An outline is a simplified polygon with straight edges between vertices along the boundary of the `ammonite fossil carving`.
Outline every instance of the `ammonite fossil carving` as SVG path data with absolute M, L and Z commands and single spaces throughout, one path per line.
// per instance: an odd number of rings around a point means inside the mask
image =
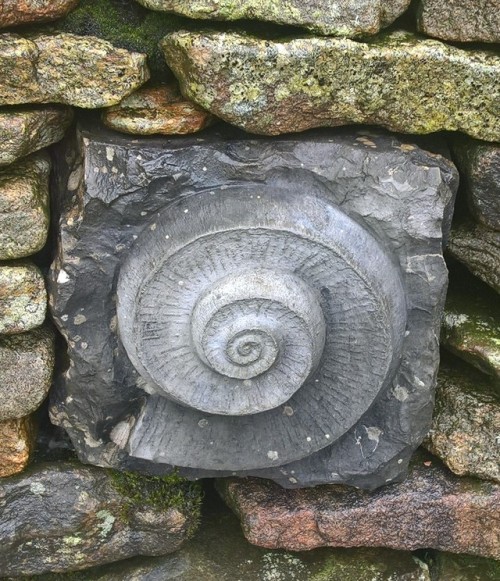
M 213 133 L 205 139 L 149 140 L 136 143 L 92 127 L 78 134 L 72 147 L 74 160 L 59 164 L 62 209 L 60 254 L 53 267 L 51 291 L 54 315 L 69 344 L 70 366 L 60 379 L 52 404 L 52 417 L 69 431 L 79 454 L 85 461 L 154 473 L 166 473 L 176 465 L 188 477 L 234 473 L 267 476 L 291 487 L 338 481 L 371 488 L 398 477 L 427 429 L 438 357 L 437 335 L 447 274 L 441 252 L 456 182 L 454 167 L 444 158 L 382 135 L 368 139 L 344 133 L 280 139 L 241 139 Z M 83 178 L 75 188 L 75 174 Z

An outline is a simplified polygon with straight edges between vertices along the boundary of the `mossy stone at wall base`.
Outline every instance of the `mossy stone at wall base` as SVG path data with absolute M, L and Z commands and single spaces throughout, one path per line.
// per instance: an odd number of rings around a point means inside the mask
M 186 485 L 167 479 L 134 477 L 135 486 L 140 489 L 140 495 L 128 495 L 129 489 L 117 485 L 117 477 L 111 471 L 68 462 L 35 465 L 25 473 L 0 482 L 0 496 L 4 503 L 0 518 L 0 575 L 27 575 L 51 572 L 67 572 L 116 561 L 138 555 L 164 555 L 177 550 L 193 531 L 198 521 L 200 492 L 192 484 Z
M 25 416 L 37 409 L 47 394 L 51 384 L 54 361 L 54 334 L 51 328 L 44 327 L 25 333 L 0 337 L 0 421 Z
M 11 164 L 18 159 L 52 144 L 60 140 L 71 123 L 73 116 L 72 111 L 69 107 L 49 105 L 45 106 L 35 106 L 5 107 L 0 109 L 0 133 L 3 137 L 0 141 L 0 167 Z
M 223 0 L 216 2 L 209 0 L 138 0 L 141 5 L 154 10 L 174 12 L 190 18 L 229 21 L 244 19 L 253 19 L 288 25 L 303 27 L 320 34 L 353 38 L 376 33 L 382 28 L 389 25 L 408 8 L 411 0 L 338 0 L 334 2 L 327 0 L 239 0 Z
M 24 37 L 13 33 L 0 34 L 0 105 L 14 105 L 30 103 L 61 103 L 83 108 L 96 108 L 114 105 L 149 79 L 149 73 L 146 63 L 146 54 L 132 53 L 115 47 L 107 41 L 93 37 L 82 37 L 66 33 L 45 34 L 41 33 L 33 33 Z
M 431 562 L 431 569 L 434 574 L 433 580 L 438 581 L 497 581 L 500 577 L 500 562 L 488 559 L 466 555 L 458 555 L 450 553 L 440 552 L 434 555 Z
M 8 263 L 0 263 L 0 334 L 12 334 L 25 332 L 40 326 L 44 321 L 46 313 L 47 297 L 43 276 L 38 267 L 25 261 L 16 261 Z
M 500 5 L 497 0 L 419 0 L 417 25 L 419 30 L 425 34 L 434 37 L 453 42 L 487 42 L 496 43 L 500 42 Z
M 432 428 L 425 442 L 427 449 L 442 459 L 453 472 L 459 475 L 470 475 L 500 482 L 500 447 L 496 441 L 500 432 L 500 395 L 486 378 L 480 373 L 463 364 L 450 360 L 442 364 L 439 374 Z
M 4 260 L 29 256 L 41 250 L 46 242 L 50 220 L 49 209 L 49 191 L 50 157 L 44 152 L 38 152 L 16 163 L 5 168 L 0 168 L 0 260 Z
M 5 478 L 21 472 L 26 468 L 33 450 L 34 444 L 34 425 L 33 420 L 30 416 L 22 418 L 0 421 L 0 478 Z M 3 498 L 0 491 L 0 506 L 4 512 Z M 0 479 L 0 490 L 2 486 Z
M 52 21 L 65 15 L 76 6 L 79 0 L 2 0 L 0 7 L 0 28 L 40 22 Z
M 195 133 L 214 123 L 215 119 L 212 115 L 193 103 L 183 98 L 179 91 L 177 83 L 168 85 L 156 86 L 141 88 L 123 100 L 120 104 L 103 111 L 102 118 L 104 125 L 119 132 L 135 135 L 152 135 L 156 134 L 171 135 L 178 135 Z
M 250 132 L 269 135 L 301 131 L 314 127 L 365 123 L 381 125 L 394 131 L 422 134 L 443 130 L 462 131 L 480 139 L 491 141 L 500 139 L 500 57 L 486 51 L 469 52 L 435 40 L 423 39 L 402 31 L 382 35 L 366 43 L 343 39 L 308 37 L 277 41 L 239 33 L 197 32 L 180 31 L 167 35 L 161 44 L 167 61 L 179 80 L 183 94 L 215 115 Z

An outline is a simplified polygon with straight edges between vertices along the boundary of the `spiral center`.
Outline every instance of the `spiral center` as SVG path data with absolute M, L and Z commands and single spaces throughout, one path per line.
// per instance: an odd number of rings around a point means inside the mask
M 279 348 L 275 340 L 272 335 L 265 331 L 260 329 L 252 329 L 238 332 L 229 339 L 226 349 L 226 356 L 230 362 L 243 367 L 253 366 L 250 376 L 247 372 L 247 378 L 263 373 L 269 369 L 276 360 L 279 354 Z

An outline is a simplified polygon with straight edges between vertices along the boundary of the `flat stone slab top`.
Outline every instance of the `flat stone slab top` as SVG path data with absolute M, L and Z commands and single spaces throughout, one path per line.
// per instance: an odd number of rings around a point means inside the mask
M 8 334 L 21 333 L 33 329 L 42 325 L 45 319 L 47 303 L 47 297 L 43 275 L 38 267 L 25 261 L 15 261 L 8 263 L 0 263 L 0 334 Z
M 453 360 L 446 360 L 440 367 L 432 427 L 425 441 L 425 447 L 440 458 L 455 474 L 475 476 L 481 478 L 500 482 L 500 446 L 496 444 L 500 430 L 500 393 L 488 378 L 466 365 Z
M 141 4 L 150 9 L 173 12 L 190 18 L 229 21 L 242 19 L 259 20 L 294 26 L 303 27 L 320 34 L 353 38 L 377 33 L 380 29 L 389 25 L 408 8 L 411 0 L 262 0 L 241 0 L 237 2 L 230 0 L 222 0 L 215 2 L 208 0 L 137 0 Z
M 49 212 L 49 178 L 51 166 L 50 158 L 45 152 L 38 152 L 4 168 L 0 168 L 0 260 L 27 257 L 41 250 L 45 245 L 48 233 L 50 217 Z
M 418 9 L 418 29 L 425 34 L 434 37 L 453 42 L 487 42 L 496 43 L 500 42 L 500 0 L 419 0 Z
M 7 27 L 28 24 L 38 22 L 45 22 L 54 20 L 65 15 L 78 4 L 78 0 L 2 0 L 0 7 L 0 27 Z
M 189 478 L 236 474 L 266 476 L 292 488 L 335 481 L 373 488 L 402 477 L 409 457 L 430 426 L 433 392 L 438 363 L 438 340 L 447 276 L 441 249 L 450 221 L 458 174 L 450 160 L 391 135 L 374 133 L 324 132 L 276 139 L 254 138 L 227 127 L 184 138 L 134 140 L 89 124 L 56 148 L 61 241 L 49 278 L 52 311 L 55 322 L 68 341 L 69 369 L 57 379 L 51 407 L 53 421 L 67 430 L 81 459 L 87 462 L 162 474 L 176 466 Z
M 50 328 L 42 327 L 29 332 L 13 335 L 0 337 L 0 421 L 25 416 L 36 410 L 45 398 L 51 385 L 54 362 L 54 331 Z
M 272 135 L 301 131 L 314 127 L 343 125 L 355 123 L 376 124 L 398 132 L 424 134 L 442 130 L 461 131 L 479 139 L 490 141 L 500 141 L 500 57 L 488 51 L 466 51 L 431 39 L 422 39 L 405 32 L 394 32 L 365 43 L 344 39 L 308 37 L 279 41 L 238 33 L 180 31 L 169 34 L 161 43 L 167 62 L 178 78 L 184 95 L 222 119 L 253 133 Z
M 170 480 L 118 473 L 93 467 L 83 466 L 76 462 L 36 464 L 23 474 L 0 482 L 0 576 L 34 575 L 52 572 L 68 572 L 124 559 L 138 555 L 163 555 L 175 551 L 196 529 L 199 516 L 200 494 L 192 484 L 182 484 L 174 477 Z
M 271 482 L 260 479 L 218 479 L 217 487 L 223 498 L 240 519 L 245 536 L 250 543 L 269 548 L 280 548 L 297 551 L 327 546 L 335 547 L 380 546 L 403 550 L 430 548 L 459 553 L 466 553 L 500 559 L 500 485 L 454 475 L 445 468 L 435 465 L 437 461 L 422 460 L 414 464 L 407 480 L 370 493 L 341 486 L 327 485 L 312 489 L 286 490 Z
M 32 418 L 28 416 L 23 418 L 0 421 L 0 478 L 8 477 L 23 471 L 26 467 L 29 461 L 34 448 L 34 423 Z M 4 499 L 0 495 L 0 507 L 4 510 L 3 503 Z
M 117 105 L 103 111 L 102 120 L 106 126 L 120 132 L 135 135 L 153 135 L 157 134 L 168 135 L 179 135 L 195 133 L 211 125 L 216 120 L 213 116 L 181 95 L 177 83 L 167 85 L 143 87 L 124 99 Z
M 30 103 L 60 103 L 83 108 L 98 108 L 114 105 L 149 79 L 149 73 L 146 63 L 146 55 L 117 48 L 108 42 L 94 37 L 83 37 L 66 33 L 47 34 L 35 33 L 25 36 L 12 33 L 0 34 L 0 105 L 14 105 Z

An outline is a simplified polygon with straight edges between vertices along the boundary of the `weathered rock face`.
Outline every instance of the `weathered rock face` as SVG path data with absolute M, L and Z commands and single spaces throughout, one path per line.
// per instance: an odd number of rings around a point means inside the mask
M 96 108 L 114 105 L 141 85 L 149 78 L 145 55 L 116 48 L 106 41 L 93 37 L 80 37 L 75 35 L 62 33 L 54 34 L 35 34 L 25 37 L 10 33 L 5 33 L 0 36 L 0 105 L 12 105 L 28 103 L 61 103 L 84 108 Z
M 500 58 L 493 53 L 477 51 L 469 52 L 432 40 L 420 40 L 408 33 L 396 32 L 368 43 L 326 38 L 299 38 L 279 42 L 236 33 L 183 32 L 168 34 L 161 44 L 168 63 L 178 78 L 184 95 L 219 117 L 250 132 L 272 135 L 300 131 L 313 127 L 365 123 L 375 124 L 406 133 L 428 133 L 441 130 L 458 130 L 488 141 L 500 140 L 499 90 Z
M 478 277 L 500 293 L 500 263 L 499 259 L 500 251 L 500 232 L 496 231 L 492 231 L 470 221 L 464 223 L 456 224 L 451 232 L 447 250 L 451 256 L 466 266 L 471 273 Z
M 33 450 L 34 439 L 33 437 L 34 431 L 33 420 L 29 417 L 13 419 L 5 421 L 0 421 L 0 478 L 8 477 L 23 471 L 29 462 L 30 456 Z M 3 508 L 3 501 L 0 483 L 0 508 Z
M 48 393 L 51 383 L 54 359 L 54 335 L 51 329 L 41 328 L 27 333 L 15 335 L 0 337 L 0 421 L 7 419 L 25 416 L 37 409 L 40 404 Z
M 44 107 L 23 107 L 1 108 L 0 113 L 0 133 L 2 137 L 0 144 L 0 166 L 11 164 L 21 157 L 48 146 L 62 138 L 72 119 L 72 111 L 69 107 L 55 106 L 48 106 Z
M 175 551 L 196 528 L 199 511 L 199 492 L 195 487 L 157 479 L 121 474 L 71 463 L 48 464 L 35 466 L 23 474 L 0 483 L 0 575 L 26 575 L 76 570 L 137 555 L 162 555 Z
M 500 485 L 457 477 L 439 466 L 429 467 L 420 462 L 414 466 L 408 479 L 403 483 L 391 485 L 373 493 L 369 493 L 333 485 L 301 490 L 284 490 L 274 483 L 259 479 L 230 479 L 217 481 L 219 492 L 240 518 L 245 536 L 252 543 L 269 548 L 282 548 L 290 550 L 307 550 L 323 546 L 382 546 L 406 550 L 422 548 L 434 548 L 451 552 L 466 553 L 496 558 L 500 558 Z
M 500 42 L 500 6 L 497 0 L 420 0 L 418 10 L 418 29 L 427 35 L 449 41 L 464 42 Z
M 408 8 L 411 0 L 389 0 L 385 2 L 381 0 L 337 0 L 333 2 L 326 0 L 279 0 L 272 2 L 264 0 L 242 0 L 237 3 L 231 0 L 224 0 L 217 2 L 210 0 L 201 0 L 194 2 L 187 0 L 138 0 L 140 4 L 152 9 L 174 12 L 195 19 L 225 20 L 253 19 L 303 27 L 321 34 L 353 38 L 376 33 L 382 28 L 390 24 Z
M 39 269 L 35 265 L 24 262 L 14 262 L 0 265 L 0 334 L 22 333 L 40 326 L 44 321 L 46 312 L 47 298 L 43 276 Z
M 62 144 L 58 166 L 62 242 L 49 279 L 54 318 L 68 341 L 71 366 L 59 380 L 52 399 L 52 419 L 70 433 L 80 457 L 90 463 L 166 473 L 175 465 L 191 478 L 235 473 L 267 476 L 291 487 L 336 481 L 372 488 L 401 476 L 413 449 L 429 428 L 438 356 L 438 336 L 447 277 L 442 252 L 443 233 L 448 228 L 457 174 L 451 162 L 390 136 L 344 133 L 267 140 L 214 132 L 191 138 L 133 141 L 104 129 L 88 127 L 78 134 L 74 145 Z
M 474 557 L 466 555 L 458 555 L 450 553 L 439 552 L 434 555 L 431 567 L 434 577 L 438 581 L 496 581 L 500 576 L 500 563 L 491 559 L 487 559 L 479 557 Z
M 500 384 L 500 305 L 497 295 L 474 278 L 470 276 L 465 278 L 460 282 L 463 290 L 459 290 L 460 284 L 456 276 L 448 292 L 443 323 L 441 330 L 441 343 L 447 349 L 492 377 Z
M 500 230 L 500 146 L 496 144 L 489 144 L 468 139 L 453 141 L 453 154 L 465 183 L 465 191 L 467 195 L 470 209 L 476 219 L 487 227 L 496 230 Z M 496 12 L 500 15 L 500 11 Z
M 46 242 L 49 225 L 49 190 L 50 158 L 44 153 L 37 153 L 22 160 L 16 164 L 0 170 L 0 260 L 24 257 L 31 255 L 42 249 Z
M 45 22 L 57 19 L 67 14 L 70 10 L 76 6 L 79 0 L 3 0 L 0 9 L 0 27 L 6 27 L 37 22 Z
M 177 84 L 172 84 L 155 87 L 141 88 L 125 99 L 118 105 L 108 109 L 102 114 L 103 123 L 110 128 L 124 133 L 140 135 L 147 135 L 162 134 L 167 135 L 196 133 L 214 122 L 214 117 L 193 103 L 183 98 L 179 91 Z
M 425 444 L 430 451 L 440 457 L 453 472 L 460 475 L 471 475 L 500 482 L 500 447 L 495 444 L 500 432 L 500 396 L 491 384 L 482 375 L 455 361 L 441 365 L 436 396 L 436 402 L 433 420 L 433 425 Z

